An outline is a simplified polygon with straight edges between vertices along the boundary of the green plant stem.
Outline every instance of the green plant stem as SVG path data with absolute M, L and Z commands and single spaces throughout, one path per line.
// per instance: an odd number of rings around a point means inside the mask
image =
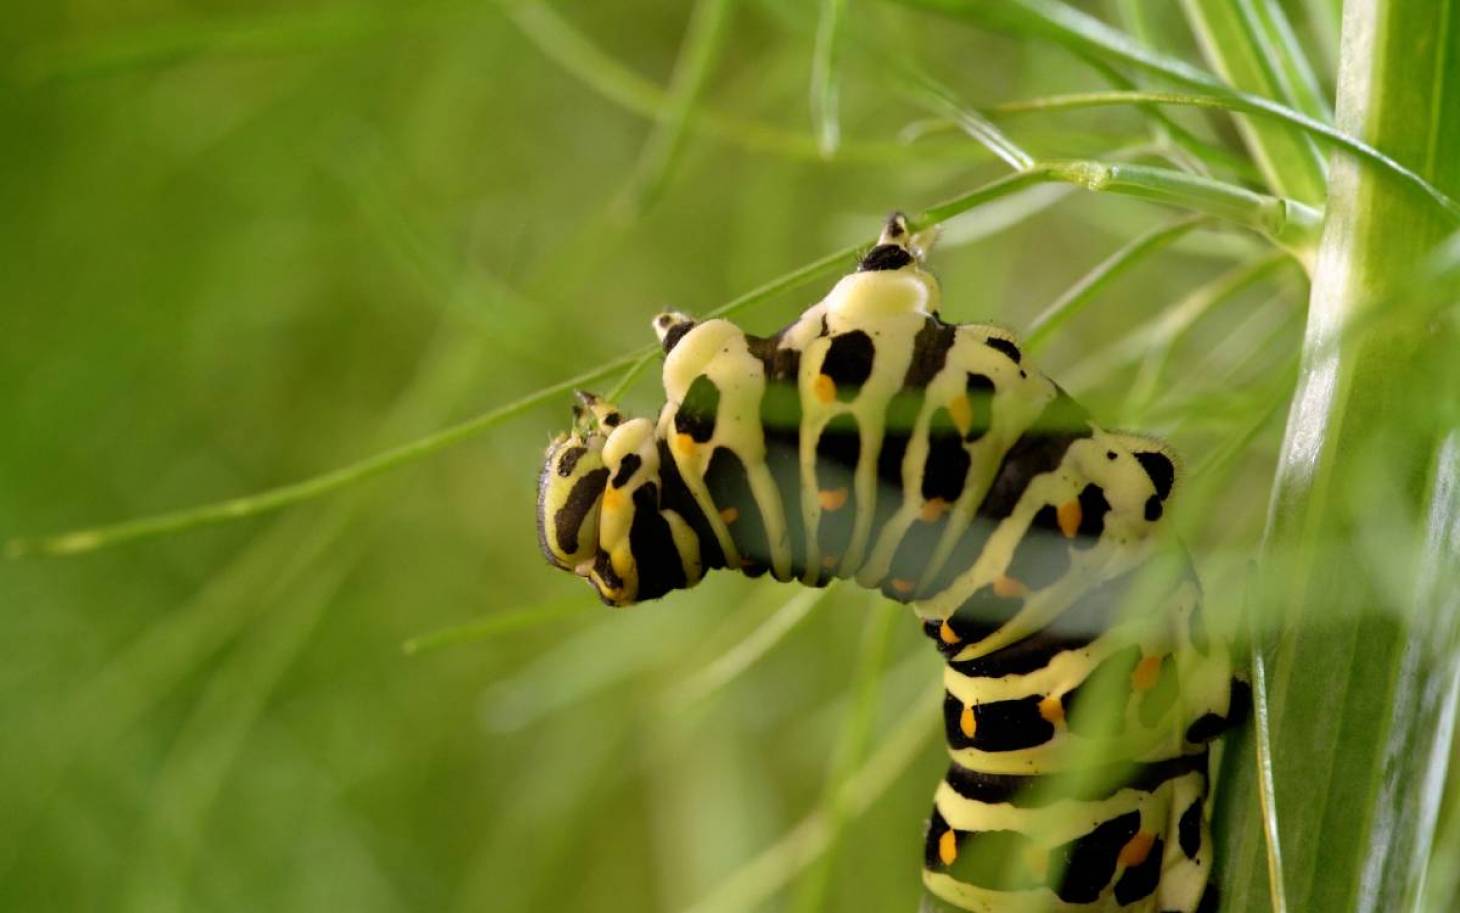
M 1064 94 L 1004 103 L 987 109 L 987 114 L 1010 115 L 1124 105 L 1156 104 L 1225 110 L 1272 118 L 1302 129 L 1350 153 L 1373 163 L 1430 198 L 1454 220 L 1460 223 L 1460 203 L 1418 173 L 1361 139 L 1334 127 L 1282 106 L 1257 102 L 1245 98 L 1170 92 L 1138 91 L 1107 91 Z
M 1419 319 L 1402 294 L 1405 279 L 1419 273 L 1454 226 L 1349 158 L 1334 158 L 1327 219 L 1313 280 L 1302 368 L 1273 491 L 1263 559 L 1262 604 L 1282 630 L 1270 671 L 1272 761 L 1282 843 L 1281 873 L 1291 910 L 1410 910 L 1429 843 L 1424 787 L 1433 777 L 1435 735 L 1453 723 L 1423 688 L 1437 674 L 1432 609 L 1419 585 L 1436 517 L 1452 518 L 1460 511 L 1455 492 L 1435 483 L 1450 413 L 1413 407 L 1456 390 L 1455 352 L 1460 344 L 1454 324 Z M 1345 52 L 1338 93 L 1338 127 L 1415 164 L 1417 172 L 1447 194 L 1460 190 L 1460 22 L 1451 0 L 1350 0 L 1344 11 Z M 1229 897 L 1235 911 L 1265 910 L 1268 897 Z
M 912 221 L 918 230 L 947 220 L 996 198 L 1039 183 L 1066 183 L 1092 191 L 1127 195 L 1210 215 L 1253 230 L 1292 252 L 1302 262 L 1308 261 L 1321 221 L 1320 212 L 1294 201 L 1267 196 L 1226 183 L 1173 170 L 1142 165 L 1082 160 L 1041 162 L 924 211 Z

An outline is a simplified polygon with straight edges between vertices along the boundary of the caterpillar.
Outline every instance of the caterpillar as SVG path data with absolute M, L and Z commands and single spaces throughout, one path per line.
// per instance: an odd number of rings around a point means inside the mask
M 627 416 L 609 401 L 579 392 L 572 429 L 549 444 L 539 481 L 537 520 L 541 549 L 551 564 L 584 577 L 607 605 L 622 607 L 694 586 L 715 568 L 820 586 L 844 577 L 910 606 L 945 660 L 943 716 L 950 764 L 936 792 L 922 856 L 924 885 L 940 904 L 964 911 L 1113 910 L 1192 913 L 1212 909 L 1210 811 L 1220 737 L 1239 708 L 1228 651 L 1203 621 L 1201 591 L 1188 556 L 1162 529 L 1178 480 L 1178 462 L 1166 445 L 1140 436 L 1102 431 L 1079 405 L 1031 364 L 1014 335 L 994 326 L 943 322 L 939 282 L 924 268 L 924 241 L 895 213 L 855 269 L 789 326 L 769 338 L 750 336 L 728 321 L 662 313 L 652 323 L 662 346 L 665 404 L 657 419 Z

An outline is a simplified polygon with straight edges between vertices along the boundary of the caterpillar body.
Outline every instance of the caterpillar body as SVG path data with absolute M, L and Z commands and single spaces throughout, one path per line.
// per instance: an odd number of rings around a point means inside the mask
M 573 429 L 551 443 L 539 480 L 539 541 L 550 563 L 585 577 L 606 604 L 623 606 L 696 585 L 711 569 L 728 568 L 816 585 L 846 577 L 911 606 L 946 661 L 943 718 L 951 766 L 937 789 L 923 854 L 923 883 L 952 909 L 996 913 L 1117 910 L 1192 913 L 1212 907 L 1209 819 L 1218 740 L 1237 707 L 1228 652 L 1203 624 L 1200 589 L 1185 553 L 1160 531 L 1177 481 L 1177 464 L 1164 444 L 1102 430 L 1060 388 L 1033 367 L 1011 333 L 990 325 L 944 323 L 939 316 L 940 290 L 903 218 L 895 214 L 855 270 L 782 332 L 759 339 L 720 319 L 697 322 L 673 312 L 653 320 L 664 351 L 665 404 L 657 419 L 631 418 L 592 394 L 580 394 Z

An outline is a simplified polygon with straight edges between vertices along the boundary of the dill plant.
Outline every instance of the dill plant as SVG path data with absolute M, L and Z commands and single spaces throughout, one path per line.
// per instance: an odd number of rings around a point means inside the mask
M 1108 422 L 1162 432 L 1188 454 L 1191 485 L 1178 519 L 1199 560 L 1213 608 L 1248 649 L 1258 711 L 1221 790 L 1223 910 L 1451 910 L 1460 899 L 1460 779 L 1452 775 L 1460 553 L 1460 380 L 1454 360 L 1460 265 L 1460 19 L 1451 0 L 1199 0 L 1071 4 L 1055 0 L 834 0 L 798 5 L 697 0 L 686 21 L 647 11 L 643 35 L 625 38 L 606 14 L 520 0 L 486 5 L 438 3 L 406 16 L 375 5 L 134 25 L 20 47 L 12 82 L 51 104 L 70 92 L 167 93 L 170 69 L 262 55 L 345 61 L 403 36 L 455 54 L 440 86 L 474 79 L 477 41 L 556 86 L 520 89 L 529 103 L 596 96 L 603 137 L 582 120 L 552 123 L 619 155 L 583 231 L 545 242 L 572 281 L 541 265 L 524 291 L 459 250 L 469 219 L 438 220 L 410 180 L 412 133 L 382 130 L 358 153 L 358 124 L 319 140 L 302 173 L 331 183 L 414 296 L 435 328 L 393 372 L 403 393 L 352 445 L 363 459 L 312 449 L 333 470 L 236 498 L 47 537 L 18 532 L 81 514 L 41 507 L 54 482 L 13 503 L 11 598 L 63 604 L 69 624 L 93 622 L 111 565 L 95 565 L 71 597 L 53 580 L 84 553 L 289 509 L 268 527 L 206 554 L 210 570 L 166 621 L 133 620 L 69 682 L 33 674 L 32 712 L 7 711 L 30 740 L 7 798 L 16 827 L 0 845 L 0 890 L 21 901 L 50 892 L 85 906 L 87 877 L 62 890 L 66 865 L 95 880 L 126 867 L 118 904 L 125 909 L 229 908 L 228 887 L 271 861 L 255 845 L 285 820 L 270 813 L 234 863 L 210 846 L 259 785 L 247 765 L 302 761 L 268 741 L 291 721 L 279 695 L 307 702 L 320 686 L 310 647 L 337 645 L 328 610 L 409 549 L 390 522 L 426 522 L 376 487 L 421 504 L 441 491 L 364 482 L 442 453 L 448 485 L 523 486 L 539 445 L 507 423 L 596 382 L 647 406 L 655 346 L 627 347 L 653 309 L 621 297 L 588 316 L 572 297 L 614 278 L 665 291 L 645 273 L 674 265 L 704 311 L 775 323 L 849 264 L 875 207 L 906 206 L 918 228 L 943 227 L 947 295 L 956 318 L 1008 321 Z M 475 762 L 518 785 L 510 793 L 469 776 L 409 796 L 443 804 L 463 789 L 487 792 L 460 838 L 432 845 L 440 864 L 390 847 L 327 863 L 325 872 L 270 878 L 249 897 L 302 908 L 312 879 L 366 874 L 361 909 L 811 909 L 915 906 L 917 829 L 936 757 L 932 659 L 884 604 L 848 590 L 806 594 L 725 581 L 611 624 L 511 568 L 531 548 L 524 509 L 513 540 L 461 520 L 472 543 L 506 555 L 468 579 L 518 608 L 459 625 L 460 608 L 406 624 L 376 604 L 372 632 L 420 657 L 385 678 L 436 664 L 430 690 L 387 684 L 396 701 L 452 703 L 451 688 L 482 692 L 480 722 L 518 766 L 453 733 L 464 717 L 436 713 L 418 730 L 447 747 L 421 758 L 388 736 L 380 764 L 393 784 Z M 127 738 L 158 754 L 105 825 L 141 835 L 132 847 L 88 856 L 78 835 L 53 828 L 60 808 Z M 510 193 L 454 160 L 444 168 L 484 200 L 497 226 L 518 206 L 588 209 L 582 198 Z M 399 809 L 367 828 L 351 822 L 349 804 L 327 800 L 309 831 L 330 845 L 421 822 Z M 513 390 L 511 368 L 555 378 L 464 420 L 461 403 L 480 385 Z M 628 353 L 573 361 L 552 334 L 587 316 L 607 329 L 579 347 Z M 483 434 L 502 440 L 483 474 L 445 452 Z M 715 248 L 682 237 L 727 211 L 736 223 Z M 419 573 L 391 592 L 462 597 Z M 493 113 L 529 135 L 540 117 L 529 105 Z M 28 868 L 35 846 L 65 848 L 60 865 Z M 410 713 L 353 720 L 378 735 Z M 426 105 L 416 127 L 456 136 Z M 369 701 L 368 680 L 354 679 L 345 701 Z M 328 782 L 296 773 L 291 796 Z M 715 168 L 737 174 L 744 192 L 720 186 Z M 551 874 L 567 864 L 586 872 L 576 885 Z M 462 573 L 459 554 L 428 566 Z M 1051 223 L 1052 250 L 1031 248 Z M 1085 265 L 1062 272 L 1056 250 Z

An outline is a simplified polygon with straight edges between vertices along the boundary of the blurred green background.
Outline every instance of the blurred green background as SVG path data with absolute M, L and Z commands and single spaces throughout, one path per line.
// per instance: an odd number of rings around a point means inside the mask
M 0 277 L 0 535 L 65 530 L 255 491 L 311 475 L 504 403 L 644 345 L 659 309 L 707 310 L 833 249 L 870 240 L 889 209 L 917 210 L 1006 173 L 980 145 L 949 130 L 906 131 L 928 117 L 852 45 L 839 62 L 841 148 L 819 156 L 808 99 L 817 4 L 734 3 L 681 138 L 660 126 L 691 6 L 656 2 L 518 4 L 472 2 L 11 2 L 0 38 Z M 0 910 L 657 910 L 772 909 L 913 910 L 923 823 L 944 761 L 929 697 L 942 665 L 904 613 L 845 587 L 818 601 L 794 588 L 719 575 L 694 592 L 615 614 L 539 557 L 533 524 L 534 479 L 543 445 L 569 416 L 566 396 L 401 471 L 289 511 L 80 557 L 0 564 Z M 1261 525 L 1290 361 L 1301 334 L 1302 277 L 1280 262 L 1185 328 L 1179 344 L 1152 366 L 1119 347 L 1156 314 L 1260 250 L 1248 236 L 1197 232 L 1113 284 L 1039 356 L 1043 367 L 1110 422 L 1167 436 L 1193 465 L 1235 438 L 1218 510 L 1183 516 L 1218 615 L 1232 604 Z M 1136 200 L 1042 187 L 955 221 L 931 263 L 945 282 L 945 317 L 1023 328 L 1093 266 L 1170 214 Z M 856 3 L 858 22 L 976 104 L 1106 84 L 1068 54 L 891 7 Z M 1117 109 L 1011 123 L 1020 140 L 1045 156 L 1147 155 L 1147 121 Z M 822 294 L 828 277 L 740 315 L 751 331 L 773 331 Z M 408 656 L 402 645 L 417 635 L 479 621 L 487 631 Z M 1213 144 L 1237 144 L 1227 120 L 1181 115 Z M 632 411 L 657 407 L 653 369 L 625 397 Z M 1164 4 L 1145 4 L 1158 27 L 1185 35 Z

